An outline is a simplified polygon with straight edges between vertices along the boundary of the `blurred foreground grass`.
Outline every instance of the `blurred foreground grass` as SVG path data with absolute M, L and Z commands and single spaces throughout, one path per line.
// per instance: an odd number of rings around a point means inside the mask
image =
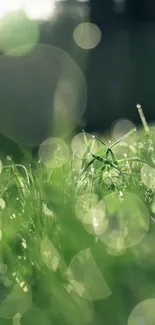
M 87 135 L 83 134 L 83 148 L 82 143 L 74 151 L 74 142 L 68 143 L 69 153 L 65 162 L 59 166 L 59 158 L 52 152 L 49 159 L 56 164 L 46 167 L 46 155 L 38 157 L 34 163 L 31 153 L 25 150 L 22 164 L 15 164 L 10 156 L 2 157 L 0 165 L 0 300 L 0 324 L 27 325 L 35 324 L 40 325 L 58 324 L 69 325 L 89 325 L 94 324 L 117 325 L 154 324 L 155 314 L 155 221 L 155 128 L 151 127 L 149 134 L 142 131 L 130 133 L 109 150 L 99 141 L 93 137 L 88 141 Z M 136 312 L 132 310 L 143 301 L 147 303 Z

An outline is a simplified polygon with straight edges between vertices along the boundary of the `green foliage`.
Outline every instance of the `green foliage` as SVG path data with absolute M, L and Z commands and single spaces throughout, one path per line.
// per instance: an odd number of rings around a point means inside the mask
M 84 153 L 82 158 L 77 158 L 73 152 L 68 160 L 62 167 L 56 169 L 46 168 L 39 160 L 31 167 L 32 155 L 23 149 L 25 160 L 22 165 L 14 163 L 9 157 L 1 159 L 0 170 L 0 237 L 1 241 L 0 250 L 0 324 L 15 324 L 19 325 L 44 324 L 89 325 L 93 324 L 120 325 L 127 324 L 130 312 L 137 304 L 146 299 L 155 298 L 154 283 L 154 259 L 155 247 L 154 243 L 155 185 L 154 179 L 155 165 L 155 131 L 152 127 L 149 133 L 137 132 L 136 137 L 132 138 L 132 131 L 113 145 L 106 146 L 102 138 L 96 139 L 98 146 L 97 152 L 92 153 L 92 147 L 84 133 L 84 140 L 87 145 L 87 149 Z

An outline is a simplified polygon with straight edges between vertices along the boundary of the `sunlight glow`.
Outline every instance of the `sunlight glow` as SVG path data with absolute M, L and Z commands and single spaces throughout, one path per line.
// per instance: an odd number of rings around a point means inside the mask
M 38 42 L 39 36 L 39 30 L 37 22 L 29 19 L 23 11 L 14 11 L 6 12 L 5 15 L 1 16 L 0 19 L 0 50 L 10 56 L 19 56 L 27 54 L 36 44 Z
M 0 17 L 11 11 L 15 11 L 21 9 L 21 0 L 13 0 L 15 1 L 10 0 L 6 0 L 0 3 Z
M 23 6 L 24 10 L 29 18 L 36 19 L 41 19 L 45 20 L 51 18 L 55 10 L 55 1 L 53 0 L 43 0 L 45 1 L 39 0 L 26 0 Z
M 3 16 L 9 12 L 14 11 L 20 10 L 20 9 L 24 10 L 27 16 L 32 19 L 49 19 L 54 12 L 55 8 L 55 0 L 43 0 L 45 1 L 39 0 L 5 0 L 5 2 L 0 3 L 0 17 Z

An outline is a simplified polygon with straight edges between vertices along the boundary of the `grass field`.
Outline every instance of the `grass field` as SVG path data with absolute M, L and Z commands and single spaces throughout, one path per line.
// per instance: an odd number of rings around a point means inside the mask
M 30 150 L 23 150 L 24 159 L 22 164 L 15 164 L 10 156 L 2 157 L 0 164 L 0 278 L 0 325 L 29 325 L 33 324 L 42 325 L 58 324 L 83 325 L 100 324 L 111 325 L 150 325 L 154 324 L 155 314 L 155 242 L 154 238 L 155 234 L 155 128 L 146 129 L 144 124 L 144 130 L 132 130 L 113 145 L 101 137 L 97 138 L 84 133 L 79 135 L 70 143 L 59 142 L 59 151 L 50 150 L 50 146 L 43 146 L 38 153 L 38 157 L 34 163 Z M 104 140 L 108 145 L 103 144 Z

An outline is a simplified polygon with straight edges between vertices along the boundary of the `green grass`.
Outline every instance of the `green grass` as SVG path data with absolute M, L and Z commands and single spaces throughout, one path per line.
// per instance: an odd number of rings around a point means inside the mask
M 70 150 L 70 155 L 65 164 L 59 168 L 46 168 L 38 158 L 34 165 L 31 153 L 23 149 L 24 158 L 22 164 L 15 164 L 10 158 L 2 157 L 0 168 L 0 227 L 1 231 L 0 252 L 0 324 L 29 325 L 33 324 L 86 325 L 97 324 L 113 325 L 136 324 L 130 315 L 134 307 L 144 300 L 155 298 L 155 250 L 154 239 L 155 225 L 154 221 L 155 207 L 155 128 L 151 127 L 149 131 L 130 132 L 113 146 L 107 147 L 101 138 L 88 141 L 87 136 L 83 133 L 83 142 L 86 148 L 81 158 L 77 158 L 76 153 Z M 93 151 L 93 140 L 97 145 L 97 150 Z

